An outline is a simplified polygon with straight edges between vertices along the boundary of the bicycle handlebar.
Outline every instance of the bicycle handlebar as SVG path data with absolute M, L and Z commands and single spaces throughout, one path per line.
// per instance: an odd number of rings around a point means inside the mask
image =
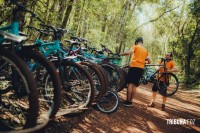
M 49 33 L 49 32 L 53 32 L 54 31 L 47 30 L 41 29 L 43 30 L 30 26 L 26 26 L 26 28 L 29 28 L 37 31 L 48 35 L 52 35 L 50 34 Z
M 24 5 L 20 4 L 15 0 L 10 0 L 11 2 L 15 4 L 18 8 L 18 10 L 24 11 L 30 13 L 30 14 L 41 22 L 44 23 L 44 21 L 39 18 L 38 15 L 30 10 L 26 9 L 26 7 Z
M 89 44 L 89 41 L 83 38 L 74 36 L 69 37 L 73 40 L 78 40 L 80 42 L 88 42 Z

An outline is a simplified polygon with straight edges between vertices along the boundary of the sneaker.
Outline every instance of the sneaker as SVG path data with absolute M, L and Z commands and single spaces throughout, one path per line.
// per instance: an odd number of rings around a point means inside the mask
M 152 102 L 146 106 L 149 107 L 150 107 L 154 108 L 155 106 L 155 104 L 156 103 Z
M 132 102 L 128 101 L 125 101 L 123 104 L 128 107 L 131 107 L 132 106 Z
M 162 104 L 161 110 L 164 111 L 165 111 L 165 104 Z

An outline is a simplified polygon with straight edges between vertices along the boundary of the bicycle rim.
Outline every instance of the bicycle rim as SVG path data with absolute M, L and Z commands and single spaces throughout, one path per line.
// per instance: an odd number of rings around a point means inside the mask
M 82 108 L 85 107 L 89 107 L 94 100 L 94 84 L 91 77 L 92 77 L 86 69 L 84 68 L 79 64 L 69 61 L 65 60 L 63 63 L 63 70 L 65 77 L 65 89 L 68 88 L 67 90 L 64 90 L 67 94 L 70 99 L 68 107 L 70 108 L 71 107 L 78 107 Z
M 101 66 L 105 71 L 108 77 L 109 83 L 109 90 L 111 90 L 118 91 L 120 87 L 121 77 L 120 73 L 116 68 L 109 64 L 100 64 Z
M 98 111 L 99 109 L 101 112 L 109 114 L 114 112 L 118 109 L 119 105 L 120 102 L 119 97 L 116 92 L 112 91 L 108 91 L 105 96 L 101 98 L 97 104 Z
M 157 82 L 158 90 L 160 94 L 167 97 L 170 96 L 174 95 L 177 91 L 179 86 L 179 83 L 177 78 L 174 74 L 170 73 L 165 73 L 163 74 L 159 77 L 159 78 Z

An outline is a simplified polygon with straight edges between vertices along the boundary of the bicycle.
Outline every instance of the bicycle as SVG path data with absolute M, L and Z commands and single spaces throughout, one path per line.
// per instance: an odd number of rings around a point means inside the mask
M 84 62 L 85 60 L 88 64 L 89 62 L 98 69 L 99 69 L 103 77 L 104 81 L 103 83 L 106 87 L 107 88 L 100 90 L 104 92 L 101 93 L 102 96 L 97 99 L 96 100 L 96 106 L 98 110 L 104 113 L 109 114 L 114 112 L 118 109 L 120 102 L 119 96 L 118 96 L 117 92 L 113 91 L 112 89 L 114 81 L 112 76 L 116 75 L 115 70 L 119 70 L 113 66 L 113 65 L 105 63 L 98 65 L 91 62 L 96 62 L 96 64 L 99 60 L 95 60 L 99 58 L 93 58 L 92 54 L 85 53 L 84 55 L 80 55 L 78 54 L 83 54 L 80 42 L 83 41 L 87 41 L 87 40 L 73 36 L 71 38 L 74 40 L 79 40 L 78 42 L 76 41 L 65 40 L 65 41 L 70 43 L 70 47 L 68 50 L 68 55 L 72 55 L 77 56 L 80 60 Z M 74 48 L 73 50 L 74 46 L 78 46 L 75 49 Z M 109 84 L 109 82 L 111 83 L 113 84 Z M 101 60 L 103 59 L 99 59 Z
M 0 48 L 0 109 L 0 131 L 9 131 L 16 130 L 16 131 L 33 128 L 36 126 L 37 119 L 39 108 L 38 94 L 35 80 L 34 80 L 33 76 L 29 70 L 27 65 L 15 54 L 11 51 L 7 49 L 3 43 L 5 40 L 10 41 L 11 41 L 11 46 L 12 46 L 24 40 L 25 38 L 6 32 L 1 29 L 0 32 L 0 41 L 1 39 Z M 13 25 L 11 24 L 7 28 L 3 28 L 5 29 L 9 28 Z
M 70 56 L 75 56 L 78 58 L 72 59 L 76 62 L 80 62 L 80 64 L 84 66 L 91 74 L 92 77 L 95 84 L 95 101 L 102 97 L 104 94 L 105 96 L 107 89 L 108 91 L 108 86 L 107 82 L 103 79 L 103 75 L 105 75 L 105 73 L 101 70 L 102 68 L 97 64 L 93 63 L 88 59 L 83 56 L 84 55 L 78 54 L 83 52 L 81 52 L 82 49 L 80 45 L 81 45 L 80 42 L 72 41 L 68 40 L 64 40 L 70 44 L 69 50 L 68 48 L 67 51 L 67 55 Z M 77 46 L 77 47 L 74 51 L 73 48 L 75 47 Z
M 163 65 L 146 64 L 145 65 L 144 71 L 143 75 L 140 80 L 140 84 L 144 84 L 145 86 L 148 82 L 152 83 L 156 83 L 158 90 L 159 93 L 164 96 L 168 97 L 173 95 L 177 92 L 179 85 L 178 79 L 175 74 L 166 72 L 167 71 L 166 64 L 166 59 L 162 58 L 161 59 L 161 64 L 163 61 Z M 153 71 L 147 68 L 151 66 L 158 66 L 163 68 L 164 70 L 164 72 L 160 73 L 159 69 L 157 70 L 153 70 Z M 127 70 L 128 66 L 124 67 L 123 68 L 124 73 L 127 73 Z
M 108 75 L 109 85 L 109 90 L 117 91 L 117 92 L 121 90 L 122 89 L 122 85 L 124 81 L 123 80 L 122 75 L 123 77 L 121 70 L 115 65 L 105 61 L 107 59 L 103 59 L 97 58 L 93 52 L 99 52 L 94 48 L 87 47 L 87 48 L 83 50 L 82 49 L 80 43 L 81 42 L 88 42 L 88 41 L 82 38 L 74 36 L 71 36 L 71 39 L 77 42 L 78 40 L 79 44 L 78 42 L 79 45 L 75 48 L 70 47 L 68 53 L 68 55 L 72 55 L 71 54 L 75 55 L 79 55 L 81 54 L 83 56 L 77 56 L 81 61 L 85 60 L 89 62 L 95 63 L 99 65 L 103 68 L 106 73 L 107 77 Z M 90 50 L 92 51 L 89 54 L 86 49 Z M 66 42 L 71 42 L 68 40 L 66 40 Z
M 37 88 L 39 96 L 39 115 L 37 119 L 37 124 L 41 124 L 41 125 L 45 124 L 47 120 L 54 118 L 58 110 L 60 102 L 61 92 L 60 94 L 61 89 L 61 85 L 59 77 L 54 66 L 50 61 L 43 57 L 40 53 L 35 50 L 38 47 L 32 46 L 23 46 L 24 42 L 22 42 L 12 47 L 9 46 L 11 45 L 6 46 L 14 52 L 25 61 L 28 66 L 29 64 L 29 69 L 34 75 L 35 79 L 37 82 Z M 29 10 L 25 7 L 14 0 L 11 0 L 12 3 L 14 3 L 16 7 L 13 10 L 12 15 L 13 17 L 12 24 L 6 27 L 2 27 L 1 29 L 3 30 L 7 30 L 12 33 L 16 36 L 18 35 L 22 35 L 22 38 L 28 36 L 19 32 L 19 23 L 17 17 L 17 13 L 20 12 L 27 12 L 36 17 L 39 19 L 36 14 Z M 42 75 L 47 74 L 47 73 L 50 75 L 52 83 L 48 85 L 48 88 L 44 89 L 44 85 L 43 85 L 45 81 L 46 80 L 42 79 Z M 43 69 L 41 74 L 41 68 Z M 41 76 L 40 77 L 40 78 L 37 77 Z
M 94 84 L 92 80 L 91 76 L 86 69 L 85 69 L 79 64 L 72 61 L 71 57 L 67 57 L 67 53 L 61 49 L 60 44 L 60 40 L 62 36 L 62 33 L 66 31 L 67 30 L 60 29 L 56 29 L 55 27 L 43 24 L 41 24 L 41 26 L 46 28 L 45 30 L 49 32 L 48 36 L 52 34 L 49 33 L 53 33 L 53 41 L 51 42 L 41 40 L 42 34 L 43 36 L 44 31 L 30 26 L 28 27 L 40 32 L 40 36 L 35 40 L 35 46 L 39 46 L 38 47 L 41 53 L 53 63 L 56 67 L 60 77 L 62 86 L 62 94 L 61 107 L 59 111 L 58 115 L 65 114 L 61 112 L 65 112 L 70 113 L 65 110 L 68 108 L 75 108 L 80 109 L 80 110 L 90 106 L 93 101 L 94 97 Z M 46 83 L 44 84 L 49 84 L 49 77 L 45 77 L 47 78 L 45 79 Z

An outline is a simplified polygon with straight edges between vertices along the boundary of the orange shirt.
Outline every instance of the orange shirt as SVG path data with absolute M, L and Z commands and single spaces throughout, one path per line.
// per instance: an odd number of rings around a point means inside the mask
M 165 64 L 166 62 L 166 67 L 168 70 L 172 70 L 176 65 L 176 63 L 174 61 L 170 60 L 171 61 L 166 61 Z M 160 68 L 159 71 L 160 73 L 164 72 L 164 68 Z M 158 63 L 164 65 L 164 62 L 161 62 L 161 61 Z
M 176 63 L 174 61 L 170 60 L 171 61 L 166 61 L 165 64 L 166 62 L 166 67 L 168 70 L 172 70 L 176 65 Z M 166 78 L 166 79 L 163 77 L 159 80 L 162 80 L 160 81 L 167 82 L 166 80 L 171 79 L 170 78 L 168 74 Z M 159 71 L 160 74 L 158 75 L 161 76 L 161 73 L 164 72 L 164 68 L 160 68 Z M 164 62 L 162 62 L 160 60 L 159 64 L 163 64 L 164 66 Z M 159 78 L 158 76 L 157 78 Z
M 144 70 L 145 62 L 146 57 L 147 59 L 148 53 L 147 51 L 143 46 L 139 45 L 135 45 L 131 48 L 134 50 L 134 53 L 133 53 L 131 62 L 130 67 L 134 67 L 143 68 Z

